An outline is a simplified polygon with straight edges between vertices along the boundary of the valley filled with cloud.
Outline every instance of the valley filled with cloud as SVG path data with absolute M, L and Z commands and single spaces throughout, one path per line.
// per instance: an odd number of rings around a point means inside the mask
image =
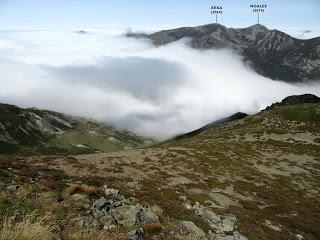
M 107 31 L 89 31 L 83 35 L 73 31 L 63 30 L 59 31 L 46 31 L 0 32 L 0 71 L 1 75 L 0 102 L 14 104 L 23 107 L 36 107 L 94 119 L 146 136 L 162 139 L 193 130 L 213 121 L 240 111 L 252 114 L 289 95 L 308 93 L 320 95 L 320 84 L 294 85 L 272 80 L 259 75 L 243 62 L 241 56 L 229 50 L 197 50 L 189 47 L 187 39 L 156 48 L 149 40 L 128 38 L 121 34 L 112 34 Z

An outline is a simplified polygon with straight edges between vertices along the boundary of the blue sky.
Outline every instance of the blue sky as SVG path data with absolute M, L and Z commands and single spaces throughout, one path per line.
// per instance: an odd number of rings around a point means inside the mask
M 64 28 L 75 27 L 79 28 L 102 27 L 128 28 L 131 27 L 135 29 L 157 29 L 181 26 L 194 26 L 209 23 L 214 21 L 213 17 L 210 13 L 210 5 L 215 4 L 219 4 L 223 6 L 223 14 L 220 18 L 220 23 L 230 27 L 243 27 L 251 25 L 256 22 L 256 15 L 251 12 L 248 5 L 256 3 L 265 3 L 269 5 L 262 17 L 261 23 L 271 28 L 279 28 L 288 32 L 308 30 L 319 31 L 320 15 L 320 0 L 265 0 L 261 1 L 249 0 L 221 0 L 217 1 L 201 0 L 163 0 L 159 1 L 143 0 L 27 0 L 0 0 L 0 29 L 5 30 L 49 28 Z

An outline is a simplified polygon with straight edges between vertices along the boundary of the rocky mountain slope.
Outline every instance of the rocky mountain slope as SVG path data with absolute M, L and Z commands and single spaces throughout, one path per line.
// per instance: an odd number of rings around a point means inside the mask
M 9 236 L 14 233 L 18 236 L 26 232 L 33 234 L 31 239 L 167 239 L 257 240 L 299 240 L 304 239 L 319 240 L 320 211 L 320 105 L 318 101 L 309 103 L 310 97 L 295 96 L 284 100 L 285 104 L 274 106 L 254 115 L 209 128 L 201 133 L 184 139 L 147 148 L 109 153 L 62 157 L 39 156 L 35 157 L 13 156 L 0 156 L 0 222 L 8 221 L 1 231 L 2 236 Z
M 271 30 L 262 25 L 257 24 L 247 28 L 228 28 L 219 24 L 211 24 L 197 27 L 186 27 L 175 29 L 162 31 L 151 34 L 139 34 L 129 33 L 128 37 L 137 37 L 150 38 L 155 45 L 164 45 L 178 40 L 184 38 L 191 38 L 191 45 L 195 48 L 208 49 L 212 48 L 216 49 L 227 48 L 232 49 L 244 56 L 244 60 L 251 65 L 256 72 L 271 79 L 291 82 L 320 81 L 320 37 L 304 40 L 294 38 L 283 32 L 276 30 Z
M 95 121 L 82 118 L 69 116 L 50 111 L 35 109 L 36 108 L 23 109 L 16 106 L 4 104 L 0 104 L 0 154 L 14 154 L 18 153 L 29 154 L 78 154 L 100 152 L 106 152 L 127 149 L 142 146 L 151 141 L 128 132 L 122 131 Z

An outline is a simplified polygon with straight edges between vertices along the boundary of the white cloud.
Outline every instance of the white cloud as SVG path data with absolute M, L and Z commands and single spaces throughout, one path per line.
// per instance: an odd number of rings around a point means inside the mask
M 298 86 L 270 80 L 255 73 L 242 63 L 240 55 L 224 50 L 210 50 L 202 51 L 189 48 L 183 40 L 166 46 L 155 48 L 148 41 L 131 39 L 94 31 L 82 35 L 72 32 L 51 31 L 45 32 L 1 33 L 0 50 L 0 84 L 0 101 L 27 107 L 33 106 L 97 119 L 149 136 L 163 138 L 192 130 L 210 122 L 238 111 L 253 113 L 289 95 L 304 93 L 314 93 L 320 95 L 320 85 Z

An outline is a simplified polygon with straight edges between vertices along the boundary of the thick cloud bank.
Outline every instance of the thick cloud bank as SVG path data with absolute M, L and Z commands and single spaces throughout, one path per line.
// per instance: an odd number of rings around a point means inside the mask
M 155 48 L 146 40 L 140 40 L 94 32 L 83 34 L 65 31 L 35 32 L 0 32 L 0 102 L 15 104 L 24 107 L 35 107 L 93 118 L 145 135 L 161 139 L 192 130 L 210 122 L 238 111 L 253 113 L 260 110 L 270 104 L 292 94 L 312 93 L 320 95 L 320 85 L 292 85 L 271 80 L 258 75 L 242 63 L 241 56 L 226 50 L 209 50 L 203 51 L 192 49 L 187 46 L 187 39 L 166 46 Z

